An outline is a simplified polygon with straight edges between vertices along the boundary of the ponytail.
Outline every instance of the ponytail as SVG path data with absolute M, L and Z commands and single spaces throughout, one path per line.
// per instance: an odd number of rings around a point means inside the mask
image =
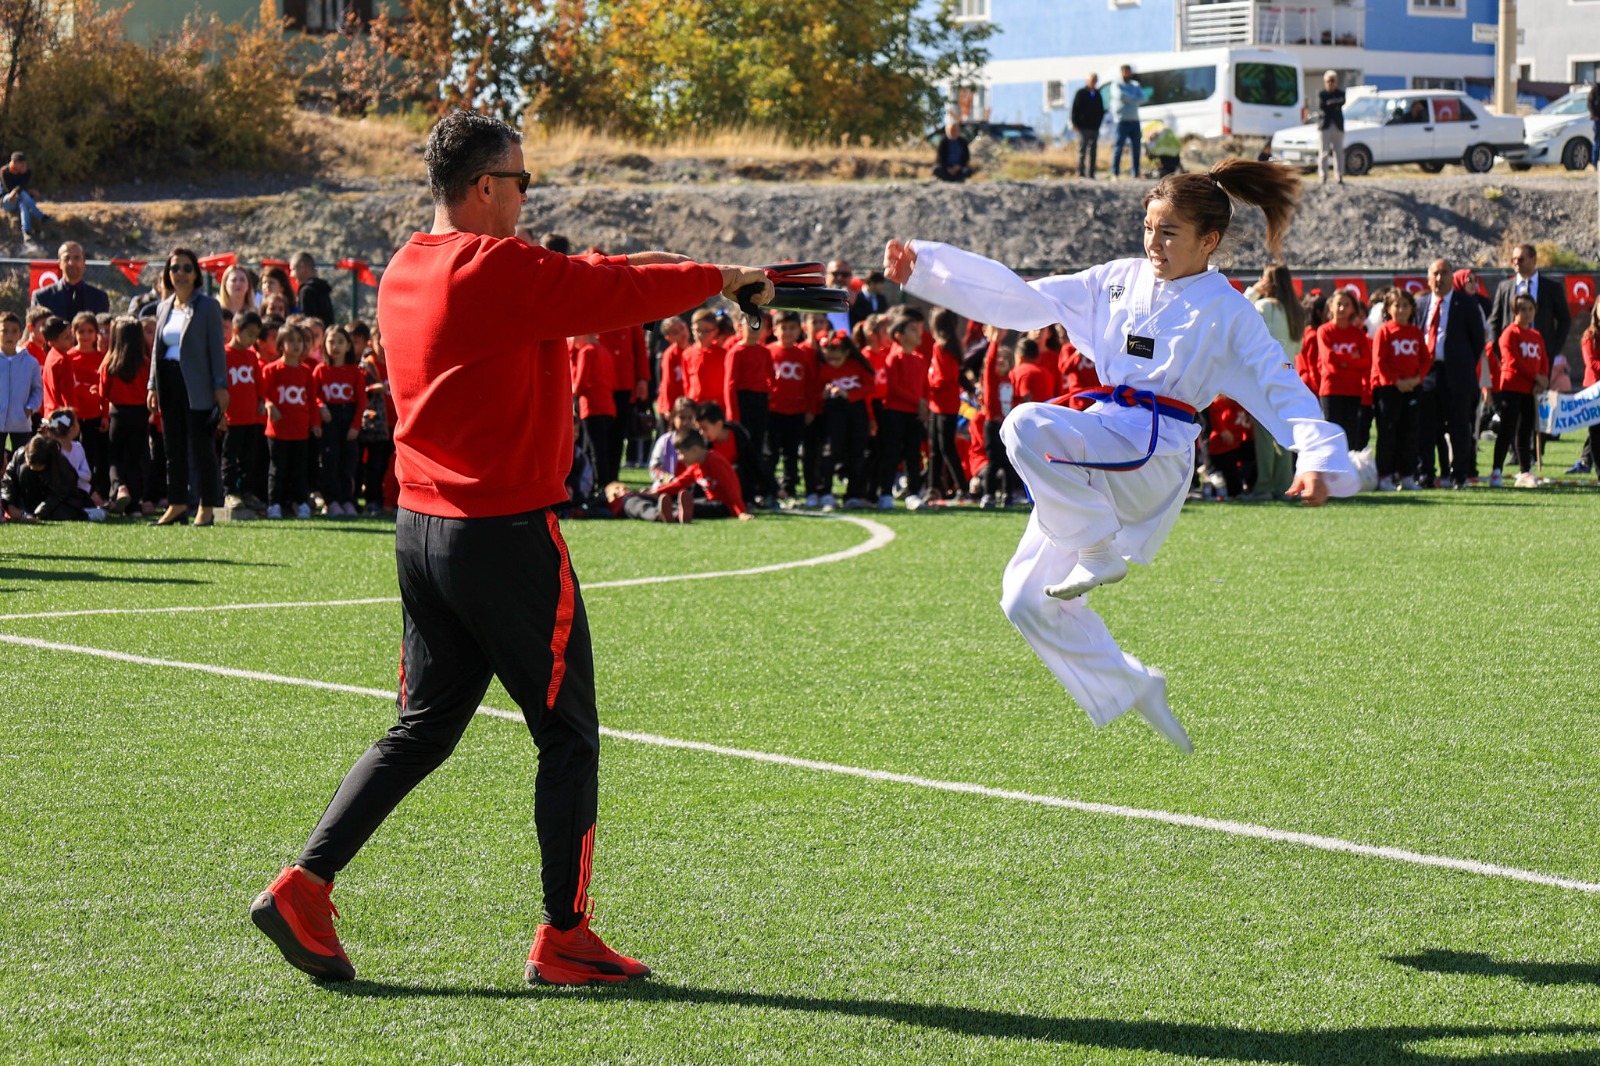
M 1156 200 L 1167 202 L 1182 217 L 1194 223 L 1201 236 L 1213 232 L 1225 237 L 1233 215 L 1232 199 L 1260 208 L 1266 216 L 1266 243 L 1273 260 L 1282 260 L 1282 245 L 1290 222 L 1298 206 L 1301 187 L 1299 176 L 1292 169 L 1278 164 L 1227 158 L 1203 174 L 1172 174 L 1160 180 L 1144 197 L 1144 207 Z

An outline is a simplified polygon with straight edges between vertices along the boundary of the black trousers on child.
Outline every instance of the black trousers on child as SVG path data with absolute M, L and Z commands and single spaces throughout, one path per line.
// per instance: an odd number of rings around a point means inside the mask
M 904 462 L 907 481 L 907 495 L 920 494 L 922 486 L 921 427 L 916 413 L 892 410 L 885 407 L 879 415 L 878 452 L 878 471 L 880 496 L 892 492 L 897 468 Z
M 307 870 L 332 881 L 403 798 L 452 753 L 495 676 L 520 708 L 539 753 L 532 805 L 542 861 L 544 920 L 564 930 L 574 927 L 588 908 L 597 801 L 599 736 L 591 642 L 581 593 L 553 512 L 548 509 L 492 518 L 446 519 L 400 510 L 396 524 L 396 549 L 403 622 L 397 723 L 370 747 L 345 777 L 298 860 Z
M 619 428 L 615 416 L 594 415 L 581 419 L 581 428 L 590 453 L 595 463 L 596 473 L 595 490 L 596 494 L 602 493 L 605 485 L 617 479 L 620 471 L 619 467 L 610 465 L 613 459 L 620 456 L 620 451 L 613 455 L 614 445 L 619 444 L 616 435 Z
M 1501 470 L 1509 449 L 1514 446 L 1516 459 L 1522 472 L 1532 472 L 1535 456 L 1533 441 L 1536 419 L 1533 394 L 1496 390 L 1492 395 L 1494 407 L 1500 421 L 1493 449 L 1493 470 Z
M 774 462 L 768 454 L 769 397 L 767 393 L 742 390 L 737 393 L 739 412 L 739 421 L 749 435 L 759 473 L 754 486 L 754 495 L 770 497 L 776 494 L 776 484 L 773 476 Z
M 1375 461 L 1379 476 L 1392 478 L 1411 477 L 1416 469 L 1418 440 L 1417 433 L 1419 399 L 1417 391 L 1402 393 L 1396 385 L 1376 386 L 1373 391 L 1373 404 L 1377 434 Z
M 364 441 L 362 470 L 363 496 L 368 509 L 381 508 L 384 503 L 384 484 L 394 451 L 392 439 Z
M 127 488 L 130 498 L 136 503 L 152 499 L 146 495 L 150 463 L 149 440 L 149 410 L 145 405 L 114 405 L 110 406 L 110 424 L 108 437 L 110 482 L 112 487 Z
M 956 444 L 959 415 L 933 413 L 930 417 L 929 435 L 930 455 L 930 467 L 929 471 L 930 495 L 965 495 L 967 487 L 960 456 Z
M 108 432 L 101 428 L 101 420 L 97 417 L 92 419 L 79 419 L 80 437 L 91 472 L 91 489 L 103 498 L 110 494 L 110 452 Z
M 1356 441 L 1362 437 L 1361 424 L 1361 396 L 1346 396 L 1326 395 L 1319 398 L 1325 420 L 1336 425 L 1344 431 L 1348 447 L 1354 450 L 1360 450 Z
M 835 473 L 845 480 L 846 499 L 866 499 L 872 490 L 868 460 L 871 437 L 867 401 L 852 401 L 836 396 L 826 399 L 822 416 L 813 425 L 820 425 L 826 440 L 828 454 L 823 494 L 831 493 Z
M 290 508 L 309 501 L 309 458 L 312 452 L 309 439 L 295 440 L 267 438 L 270 461 L 268 503 Z
M 995 502 L 1002 505 L 1006 504 L 1010 493 L 1016 491 L 1021 485 L 1021 481 L 1012 464 L 1001 436 L 1002 419 L 988 419 L 984 426 L 984 445 L 987 462 L 981 476 L 984 494 L 995 498 Z
M 322 489 L 326 502 L 353 503 L 356 478 L 361 446 L 359 441 L 346 439 L 357 414 L 357 407 L 353 402 L 327 405 L 332 420 L 324 424 L 321 443 L 322 461 Z
M 251 490 L 250 481 L 257 454 L 261 450 L 264 439 L 265 426 L 259 423 L 247 425 L 230 425 L 223 438 L 222 477 L 224 490 L 226 494 L 241 495 Z
M 768 417 L 767 432 L 771 447 L 772 472 L 776 475 L 780 460 L 783 472 L 781 479 L 781 488 L 789 496 L 794 496 L 800 483 L 800 450 L 806 436 L 806 422 L 804 413 L 770 413 Z

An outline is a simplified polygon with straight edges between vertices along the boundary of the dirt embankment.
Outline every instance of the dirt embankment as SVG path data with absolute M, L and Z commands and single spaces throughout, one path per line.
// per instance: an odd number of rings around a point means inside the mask
M 958 186 L 927 182 L 549 186 L 532 188 L 522 218 L 534 231 L 559 230 L 580 246 L 597 245 L 612 253 L 661 247 L 712 261 L 756 263 L 843 255 L 864 266 L 876 262 L 887 237 L 917 237 L 960 244 L 1026 271 L 1037 272 L 1139 254 L 1141 201 L 1150 181 L 1075 181 L 989 182 Z M 1287 259 L 1294 269 L 1420 269 L 1436 255 L 1478 266 L 1504 263 L 1509 243 L 1529 240 L 1584 260 L 1600 260 L 1595 177 L 1591 174 L 1381 176 L 1323 188 L 1310 181 L 1288 242 Z M 204 190 L 150 190 L 178 194 L 167 199 L 75 202 L 45 205 L 54 218 L 46 240 L 79 239 L 94 256 L 158 257 L 177 244 L 205 253 L 233 251 L 248 261 L 308 250 L 325 263 L 348 255 L 381 264 L 414 229 L 428 227 L 432 212 L 425 188 L 412 180 L 304 187 L 274 194 L 239 188 L 222 189 L 225 198 L 208 198 Z M 1265 260 L 1258 212 L 1241 211 L 1230 265 L 1250 270 Z

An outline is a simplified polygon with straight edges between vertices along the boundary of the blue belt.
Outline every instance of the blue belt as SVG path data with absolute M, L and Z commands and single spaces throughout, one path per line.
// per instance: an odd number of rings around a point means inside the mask
M 1112 388 L 1086 390 L 1075 395 L 1102 402 L 1112 402 L 1119 406 L 1144 408 L 1151 411 L 1151 435 L 1146 453 L 1138 459 L 1109 462 L 1081 461 L 1058 458 L 1046 453 L 1044 458 L 1053 463 L 1105 470 L 1126 471 L 1140 468 L 1152 457 L 1158 444 L 1160 417 L 1167 417 L 1189 424 L 1197 423 L 1197 412 L 1189 405 L 1162 397 L 1150 391 L 1136 390 L 1129 386 L 1119 385 Z

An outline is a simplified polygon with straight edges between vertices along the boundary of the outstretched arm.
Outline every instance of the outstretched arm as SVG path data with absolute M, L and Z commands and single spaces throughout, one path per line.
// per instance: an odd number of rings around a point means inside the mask
M 934 304 L 949 308 L 965 318 L 1010 329 L 1031 330 L 1060 322 L 1080 347 L 1093 337 L 1093 303 L 1086 273 L 1050 277 L 1030 284 L 999 262 L 942 243 L 917 241 L 907 243 L 889 241 L 885 251 L 885 274 L 911 293 Z

